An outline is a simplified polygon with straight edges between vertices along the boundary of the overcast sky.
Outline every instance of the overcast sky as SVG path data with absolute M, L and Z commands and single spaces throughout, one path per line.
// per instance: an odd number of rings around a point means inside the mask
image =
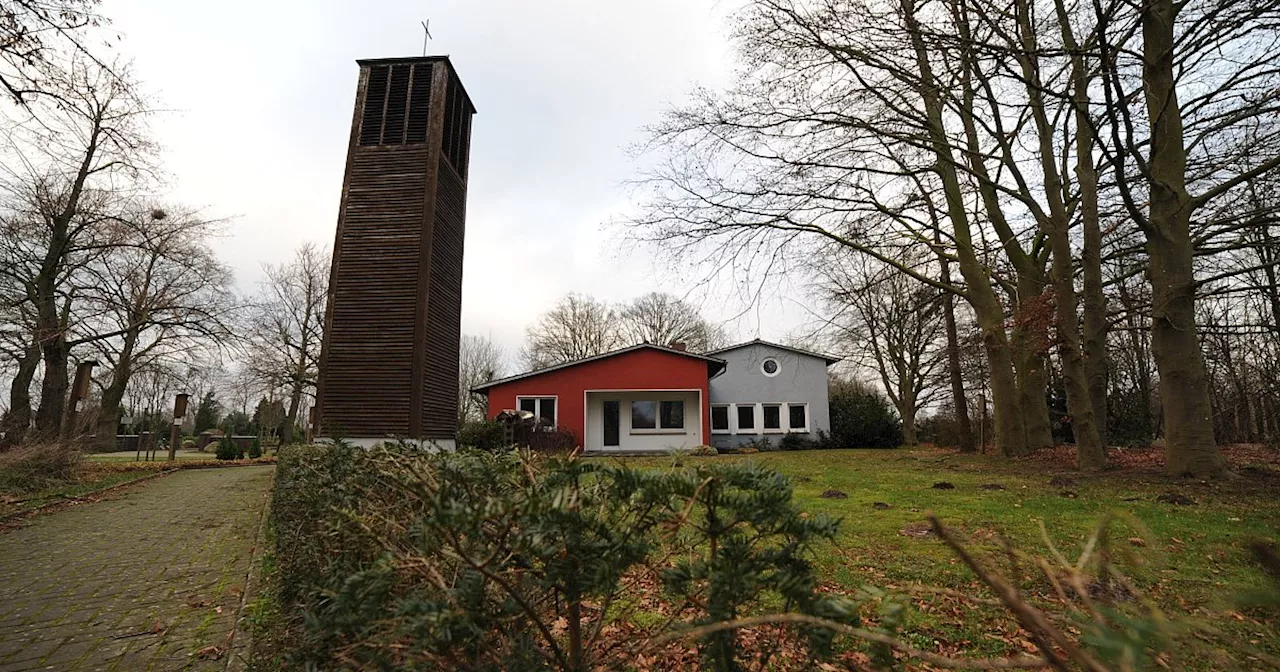
M 449 54 L 478 110 L 473 126 L 464 281 L 463 333 L 491 335 L 513 355 L 523 340 L 524 328 L 565 292 L 575 291 L 618 302 L 655 289 L 685 295 L 700 272 L 668 269 L 643 250 L 620 254 L 616 231 L 603 225 L 626 215 L 632 206 L 624 181 L 637 173 L 627 149 L 668 106 L 683 99 L 695 84 L 725 84 L 733 65 L 723 20 L 731 0 L 634 0 L 629 2 L 492 0 L 343 2 L 332 0 L 227 0 L 201 3 L 166 0 L 104 0 L 103 11 L 123 38 L 119 48 L 133 62 L 136 75 L 167 112 L 155 124 L 174 198 L 231 221 L 217 247 L 246 291 L 261 277 L 261 264 L 280 262 L 303 241 L 332 245 L 358 72 L 355 59 L 422 54 L 422 18 L 431 21 L 430 54 Z M 791 297 L 782 296 L 725 325 L 734 337 L 781 339 L 805 314 Z M 690 294 L 715 321 L 730 320 L 744 309 L 723 285 L 713 298 Z

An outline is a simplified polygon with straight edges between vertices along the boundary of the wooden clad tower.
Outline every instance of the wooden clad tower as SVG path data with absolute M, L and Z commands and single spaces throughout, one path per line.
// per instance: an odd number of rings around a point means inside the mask
M 360 72 L 334 248 L 313 430 L 318 437 L 342 438 L 365 446 L 393 436 L 450 445 L 456 440 L 461 293 L 470 130 L 474 108 L 447 56 L 359 60 Z

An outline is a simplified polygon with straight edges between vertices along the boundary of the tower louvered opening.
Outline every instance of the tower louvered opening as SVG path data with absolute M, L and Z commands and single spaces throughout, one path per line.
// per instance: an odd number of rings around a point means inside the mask
M 465 175 L 468 150 L 471 117 L 473 112 L 457 78 L 451 74 L 448 84 L 445 105 L 444 134 L 442 150 L 446 158 L 459 174 Z
M 369 68 L 359 138 L 361 146 L 416 144 L 426 142 L 430 102 L 432 67 L 430 63 L 380 65 Z

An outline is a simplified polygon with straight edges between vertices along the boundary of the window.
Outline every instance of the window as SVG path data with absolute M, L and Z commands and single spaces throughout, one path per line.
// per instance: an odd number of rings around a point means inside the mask
M 631 425 L 632 429 L 656 429 L 656 404 L 652 401 L 633 401 L 631 405 L 632 411 L 632 421 Z
M 557 397 L 518 397 L 517 402 L 519 410 L 532 413 L 544 424 L 555 426 L 557 422 L 556 412 L 557 412 Z
M 663 429 L 684 429 L 684 403 L 681 399 L 674 401 L 662 401 L 660 405 L 660 427 Z
M 763 407 L 763 429 L 766 431 L 781 431 L 781 406 L 777 404 L 765 404 Z
M 771 358 L 766 358 L 761 365 L 761 369 L 764 375 L 771 377 L 776 376 L 780 370 L 780 366 L 778 360 Z
M 737 409 L 738 430 L 741 432 L 746 430 L 746 433 L 754 433 L 755 425 L 755 416 L 754 418 L 755 409 L 754 405 L 739 405 Z
M 788 406 L 789 416 L 789 429 L 794 432 L 808 432 L 807 404 L 791 404 Z
M 713 433 L 727 433 L 730 431 L 729 418 L 729 407 L 726 405 L 713 405 L 711 408 L 711 428 Z
M 684 400 L 664 401 L 637 400 L 632 402 L 632 430 L 673 431 L 684 429 Z

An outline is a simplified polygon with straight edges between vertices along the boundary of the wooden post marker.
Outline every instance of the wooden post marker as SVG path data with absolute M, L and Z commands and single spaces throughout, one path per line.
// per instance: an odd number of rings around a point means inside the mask
M 174 415 L 173 422 L 171 428 L 170 441 L 168 449 L 168 461 L 175 461 L 177 444 L 180 437 L 181 427 L 186 411 L 189 395 L 185 393 L 180 393 L 175 396 Z

